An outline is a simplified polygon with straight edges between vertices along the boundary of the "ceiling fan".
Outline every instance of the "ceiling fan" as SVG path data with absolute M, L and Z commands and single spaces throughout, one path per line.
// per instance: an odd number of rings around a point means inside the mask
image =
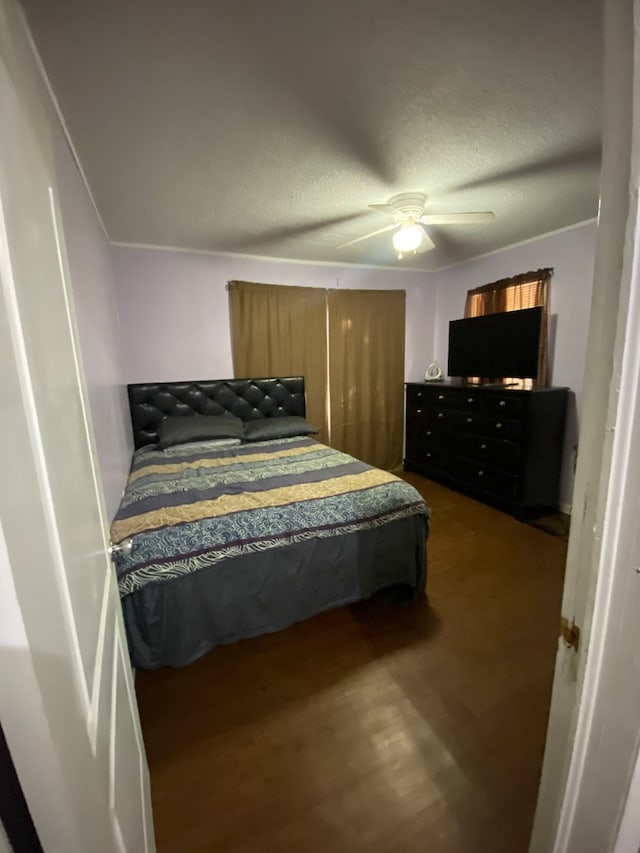
M 392 239 L 399 258 L 408 253 L 423 253 L 435 248 L 435 244 L 424 228 L 424 225 L 473 224 L 490 222 L 495 218 L 493 211 L 440 214 L 426 214 L 424 209 L 427 196 L 423 193 L 412 192 L 397 195 L 390 199 L 389 204 L 370 204 L 370 208 L 394 218 L 394 223 L 372 232 L 341 244 L 336 248 L 344 248 L 382 233 L 395 230 Z

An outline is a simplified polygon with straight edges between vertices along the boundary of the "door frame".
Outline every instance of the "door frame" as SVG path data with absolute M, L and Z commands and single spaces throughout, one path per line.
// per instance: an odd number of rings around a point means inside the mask
M 621 637 L 624 600 L 619 592 L 629 589 L 634 521 L 628 502 L 632 497 L 632 461 L 639 450 L 640 436 L 634 426 L 640 378 L 640 283 L 637 271 L 640 264 L 639 202 L 640 114 L 637 106 L 640 85 L 638 24 L 640 1 L 606 0 L 604 14 L 603 152 L 600 207 L 579 452 L 562 612 L 563 617 L 579 626 L 581 634 L 578 652 L 559 643 L 543 770 L 529 853 L 572 853 L 587 849 L 583 834 L 588 824 L 593 831 L 587 842 L 603 853 L 614 848 L 636 760 L 640 730 L 637 725 L 611 724 L 616 716 L 607 663 L 621 687 L 634 675 L 630 661 L 616 663 L 615 652 Z M 628 696 L 637 705 L 635 719 L 640 720 L 640 697 Z M 606 776 L 608 789 L 605 797 L 598 784 Z M 626 767 L 618 761 L 621 748 L 629 761 Z M 640 584 L 640 574 L 634 574 L 635 585 Z

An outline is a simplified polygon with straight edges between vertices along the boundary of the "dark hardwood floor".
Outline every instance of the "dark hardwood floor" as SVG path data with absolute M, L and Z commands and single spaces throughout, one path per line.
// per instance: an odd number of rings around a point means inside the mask
M 137 673 L 136 684 L 150 769 L 158 853 L 374 853 L 523 853 L 527 850 L 541 766 L 558 629 L 566 542 L 417 476 L 406 475 L 429 501 L 433 512 L 429 557 L 428 598 L 410 603 L 386 592 L 371 601 L 327 613 L 282 632 L 217 649 L 185 669 Z

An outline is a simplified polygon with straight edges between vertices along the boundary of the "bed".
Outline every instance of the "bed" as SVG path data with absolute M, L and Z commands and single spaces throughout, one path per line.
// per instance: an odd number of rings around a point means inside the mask
M 137 384 L 128 386 L 135 450 L 128 482 L 111 531 L 119 587 L 132 664 L 145 669 L 187 665 L 215 646 L 278 630 L 331 608 L 367 598 L 383 587 L 402 584 L 416 597 L 424 593 L 429 512 L 419 493 L 404 481 L 318 442 L 297 424 L 305 424 L 304 380 L 300 377 Z M 165 442 L 171 428 L 193 427 L 206 421 L 225 427 L 239 418 L 242 437 L 215 438 L 192 429 L 190 439 Z

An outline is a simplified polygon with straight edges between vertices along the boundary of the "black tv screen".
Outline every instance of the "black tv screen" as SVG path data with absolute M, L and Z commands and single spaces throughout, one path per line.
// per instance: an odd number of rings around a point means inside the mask
M 485 379 L 496 379 L 507 377 L 536 379 L 537 375 L 542 307 L 531 308 L 451 321 L 449 327 L 448 375 L 454 377 L 479 377 Z

